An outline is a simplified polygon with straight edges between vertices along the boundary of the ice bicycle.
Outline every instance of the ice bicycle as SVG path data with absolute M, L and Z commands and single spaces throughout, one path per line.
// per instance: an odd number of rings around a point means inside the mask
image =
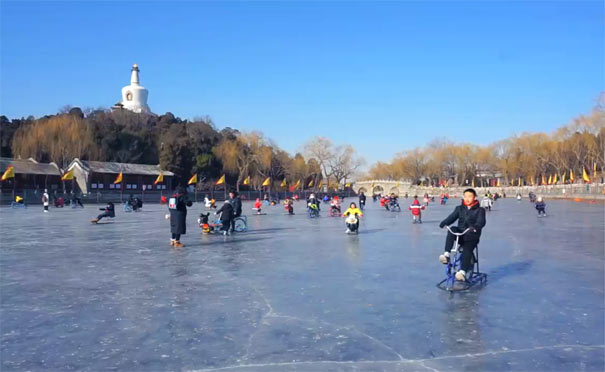
M 450 258 L 446 266 L 446 278 L 437 284 L 437 287 L 443 290 L 450 291 L 462 291 L 467 290 L 475 286 L 480 286 L 487 283 L 487 274 L 480 272 L 479 265 L 479 260 L 478 245 L 474 250 L 472 257 L 472 262 L 473 268 L 471 272 L 466 274 L 466 279 L 463 281 L 457 281 L 455 277 L 456 272 L 461 269 L 462 248 L 459 244 L 459 238 L 471 230 L 469 227 L 461 233 L 458 233 L 451 230 L 449 226 L 446 226 L 447 230 L 451 233 L 456 236 L 456 239 L 454 247 L 450 253 Z
M 310 218 L 316 218 L 320 216 L 319 210 L 317 205 L 313 203 L 308 203 L 307 208 L 308 214 Z
M 198 219 L 198 224 L 202 229 L 204 233 L 220 232 L 223 226 L 220 218 L 217 219 L 214 224 L 208 224 L 208 217 L 209 213 L 205 214 L 202 213 Z M 233 230 L 236 232 L 245 232 L 248 230 L 247 217 L 248 216 L 243 215 L 233 218 Z
M 12 201 L 11 204 L 11 208 L 18 209 L 27 209 L 27 205 L 25 203 L 21 203 L 14 201 Z

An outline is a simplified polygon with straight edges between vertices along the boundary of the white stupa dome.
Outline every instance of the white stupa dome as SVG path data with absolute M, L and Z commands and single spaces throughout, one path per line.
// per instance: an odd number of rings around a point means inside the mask
M 151 113 L 149 106 L 147 104 L 148 94 L 148 90 L 139 84 L 139 69 L 137 64 L 134 64 L 131 71 L 131 84 L 122 88 L 122 99 L 121 103 L 122 107 L 131 111 L 139 113 Z

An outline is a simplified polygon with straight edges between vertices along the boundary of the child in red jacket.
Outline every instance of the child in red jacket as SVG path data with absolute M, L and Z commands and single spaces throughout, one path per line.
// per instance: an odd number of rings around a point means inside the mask
M 254 204 L 253 209 L 254 210 L 255 210 L 257 214 L 261 214 L 261 210 L 262 204 L 259 198 L 257 198 Z
M 421 210 L 423 210 L 426 208 L 423 206 L 421 206 L 417 196 L 414 196 L 414 199 L 412 204 L 409 208 L 412 214 L 413 219 L 413 223 L 422 223 L 421 218 Z

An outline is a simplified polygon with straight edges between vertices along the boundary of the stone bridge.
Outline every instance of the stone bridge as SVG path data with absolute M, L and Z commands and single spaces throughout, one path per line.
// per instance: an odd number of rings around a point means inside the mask
M 369 180 L 365 181 L 358 181 L 353 184 L 352 187 L 358 194 L 363 191 L 366 195 L 370 196 L 374 194 L 382 194 L 382 195 L 394 193 L 397 195 L 401 195 L 407 192 L 410 192 L 412 186 L 410 182 L 403 181 L 383 180 Z

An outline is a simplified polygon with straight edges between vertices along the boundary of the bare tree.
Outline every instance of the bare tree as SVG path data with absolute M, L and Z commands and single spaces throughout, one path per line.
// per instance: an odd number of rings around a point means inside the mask
M 315 137 L 304 145 L 305 153 L 307 154 L 307 158 L 316 160 L 320 168 L 328 183 L 331 175 L 329 166 L 329 162 L 333 159 L 334 155 L 333 142 L 332 144 L 331 140 L 325 137 Z
M 332 157 L 326 160 L 330 175 L 334 177 L 337 185 L 344 185 L 364 163 L 364 160 L 357 155 L 355 149 L 349 145 L 342 145 L 337 147 L 333 150 Z

